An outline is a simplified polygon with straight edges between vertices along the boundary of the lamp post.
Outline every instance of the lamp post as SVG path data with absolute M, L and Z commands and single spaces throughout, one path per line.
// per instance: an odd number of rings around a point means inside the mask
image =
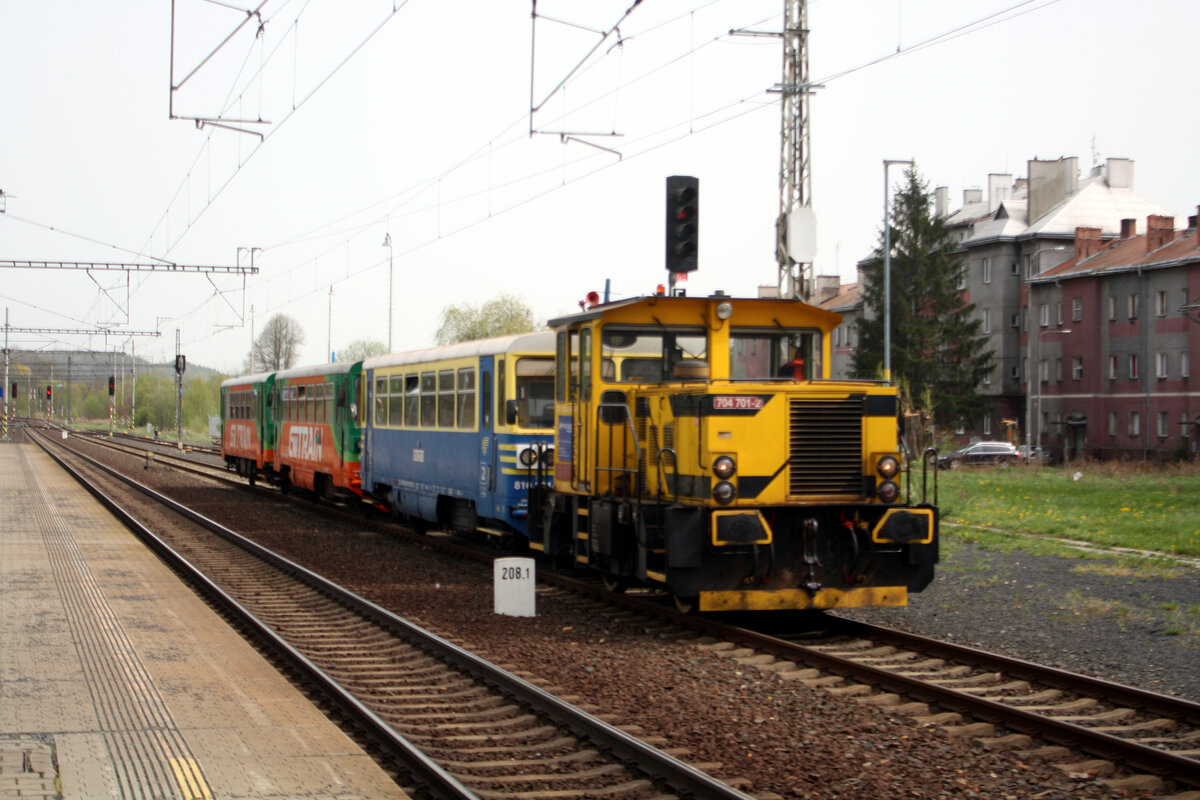
M 394 279 L 392 242 L 390 237 L 390 233 L 385 233 L 385 238 L 382 246 L 388 248 L 389 252 L 389 286 L 388 309 L 388 353 L 392 352 L 392 329 L 393 283 Z
M 1034 302 L 1033 284 L 1028 281 L 1039 274 L 1040 256 L 1046 252 L 1058 252 L 1067 249 L 1061 245 L 1053 247 L 1040 249 L 1028 256 L 1029 262 L 1028 274 L 1025 279 L 1028 285 L 1026 296 L 1026 319 L 1028 360 L 1026 418 L 1026 446 L 1031 457 L 1035 443 L 1033 435 L 1033 410 L 1034 380 L 1038 382 L 1038 424 L 1039 431 L 1036 444 L 1040 448 L 1040 374 L 1034 376 L 1038 366 L 1034 359 L 1034 327 L 1040 325 L 1040 318 L 1034 318 L 1037 308 Z M 1049 332 L 1070 333 L 1069 329 L 1056 331 L 1040 331 L 1036 336 L 1038 343 L 1038 356 L 1040 359 L 1040 336 Z
M 1030 364 L 1031 372 L 1037 370 L 1036 378 L 1037 392 L 1035 413 L 1036 433 L 1033 440 L 1032 445 L 1029 449 L 1028 455 L 1031 459 L 1035 453 L 1040 453 L 1042 428 L 1041 423 L 1041 403 L 1043 394 L 1040 387 L 1041 380 L 1040 359 L 1042 337 L 1049 334 L 1069 334 L 1073 331 L 1069 328 L 1063 329 L 1049 329 L 1040 331 L 1036 337 L 1037 343 L 1037 362 Z M 1030 431 L 1034 428 L 1027 426 Z
M 891 160 L 885 159 L 883 163 L 884 167 L 884 233 L 885 237 L 884 246 L 883 291 L 884 316 L 883 329 L 883 362 L 884 380 L 891 382 L 891 331 L 890 288 L 890 248 L 889 191 L 888 170 L 891 165 L 905 165 L 912 166 L 913 160 Z

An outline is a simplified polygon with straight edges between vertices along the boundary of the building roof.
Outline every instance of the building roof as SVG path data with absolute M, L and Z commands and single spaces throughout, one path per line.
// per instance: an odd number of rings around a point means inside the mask
M 959 245 L 964 247 L 998 239 L 1045 237 L 1073 237 L 1076 227 L 1100 227 L 1103 236 L 1119 235 L 1122 218 L 1144 219 L 1150 215 L 1168 215 L 1167 210 L 1142 198 L 1130 189 L 1111 187 L 1103 175 L 1096 175 L 1080 181 L 1077 189 L 1032 223 L 1027 219 L 1029 211 L 1028 185 L 1016 186 L 992 213 L 988 213 L 986 201 L 968 203 L 947 218 L 949 226 L 970 226 L 970 233 Z
M 1147 251 L 1147 233 L 1108 243 L 1098 252 L 1086 258 L 1073 258 L 1044 272 L 1031 281 L 1036 283 L 1068 278 L 1091 276 L 1101 273 L 1138 269 L 1171 267 L 1190 262 L 1200 262 L 1200 239 L 1194 229 L 1171 231 L 1165 244 L 1153 250 Z
M 836 295 L 820 303 L 820 307 L 826 310 L 839 313 L 852 310 L 861 305 L 860 284 L 854 281 L 853 283 L 841 284 Z

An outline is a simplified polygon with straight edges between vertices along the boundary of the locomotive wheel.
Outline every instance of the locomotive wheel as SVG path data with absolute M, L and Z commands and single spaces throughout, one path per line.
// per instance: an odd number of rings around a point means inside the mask
M 606 573 L 601 576 L 605 590 L 615 594 L 624 594 L 629 587 L 629 580 L 622 576 L 613 575 Z
M 691 614 L 695 611 L 697 603 L 697 598 L 684 598 L 678 595 L 673 595 L 675 606 L 678 611 L 683 614 Z

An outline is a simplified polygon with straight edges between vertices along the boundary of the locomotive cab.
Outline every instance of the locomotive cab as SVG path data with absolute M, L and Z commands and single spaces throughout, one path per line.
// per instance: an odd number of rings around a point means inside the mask
M 682 606 L 702 610 L 801 609 L 904 604 L 910 591 L 920 591 L 930 582 L 937 557 L 937 510 L 929 504 L 900 502 L 899 401 L 895 387 L 876 381 L 829 380 L 830 335 L 841 317 L 798 301 L 717 297 L 648 297 L 603 305 L 549 323 L 556 332 L 554 489 L 531 499 L 531 545 L 601 571 L 611 587 L 643 583 L 669 590 Z

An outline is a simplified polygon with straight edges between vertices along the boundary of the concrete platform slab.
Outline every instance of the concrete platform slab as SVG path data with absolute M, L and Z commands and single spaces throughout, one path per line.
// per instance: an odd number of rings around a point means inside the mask
M 0 705 L 0 796 L 31 796 L 69 800 L 103 798 L 278 798 L 282 797 L 405 798 L 388 776 L 215 613 L 33 444 L 0 444 Z

